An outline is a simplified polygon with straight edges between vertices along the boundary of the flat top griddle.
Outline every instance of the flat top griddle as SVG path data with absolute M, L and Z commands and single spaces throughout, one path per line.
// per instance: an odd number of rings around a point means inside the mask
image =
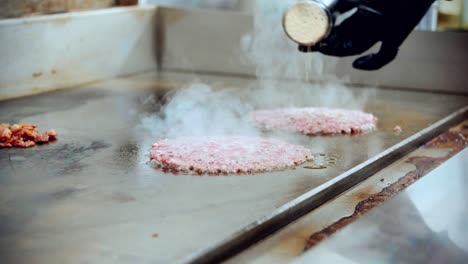
M 237 78 L 168 73 L 150 73 L 142 75 L 85 85 L 79 88 L 19 99 L 1 102 L 2 122 L 21 122 L 38 124 L 40 129 L 55 129 L 59 135 L 58 142 L 30 149 L 0 149 L 0 256 L 8 263 L 76 263 L 80 262 L 121 263 L 170 263 L 186 259 L 224 239 L 304 193 L 367 160 L 467 104 L 467 97 L 396 90 L 376 90 L 364 109 L 379 117 L 379 130 L 373 133 L 356 136 L 313 137 L 297 136 L 285 138 L 310 148 L 314 153 L 336 158 L 337 162 L 322 170 L 298 169 L 256 175 L 217 177 L 201 177 L 166 174 L 151 167 L 148 162 L 149 143 L 158 140 L 136 128 L 141 114 L 157 112 L 155 108 L 142 106 L 141 102 L 151 94 L 160 99 L 169 91 L 195 80 L 211 83 L 218 87 L 239 87 L 239 94 L 248 98 L 250 91 L 244 88 L 255 84 L 256 80 Z M 396 136 L 392 129 L 397 125 L 403 126 L 403 132 Z M 294 90 L 294 84 L 284 82 L 285 89 Z M 351 88 L 358 92 L 365 88 Z

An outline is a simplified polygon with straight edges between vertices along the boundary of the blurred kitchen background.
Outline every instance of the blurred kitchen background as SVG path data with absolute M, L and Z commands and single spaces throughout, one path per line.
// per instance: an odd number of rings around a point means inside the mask
M 131 5 L 155 5 L 174 6 L 192 8 L 202 8 L 228 10 L 246 12 L 253 12 L 255 9 L 266 10 L 276 1 L 270 0 L 191 0 L 190 1 L 184 0 L 0 0 L 0 18 L 10 18 L 35 15 L 60 13 L 74 11 L 88 10 Z M 440 0 L 434 4 L 432 9 L 427 15 L 418 28 L 421 30 L 433 30 L 456 31 L 468 29 L 468 0 L 454 0 L 450 1 L 444 0 Z

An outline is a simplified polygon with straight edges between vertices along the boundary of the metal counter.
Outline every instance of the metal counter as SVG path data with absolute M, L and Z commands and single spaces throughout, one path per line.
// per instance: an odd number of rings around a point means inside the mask
M 166 73 L 149 73 L 141 75 L 95 83 L 68 90 L 1 102 L 2 122 L 21 122 L 38 124 L 40 129 L 55 129 L 58 133 L 58 142 L 29 149 L 0 149 L 0 255 L 5 263 L 136 263 L 169 263 L 183 261 L 225 239 L 295 198 L 367 160 L 467 104 L 467 97 L 386 89 L 348 88 L 338 86 L 337 93 L 367 94 L 371 98 L 363 103 L 364 109 L 379 117 L 379 130 L 373 133 L 356 136 L 317 137 L 277 135 L 290 142 L 305 145 L 317 154 L 322 153 L 337 160 L 336 164 L 328 164 L 328 168 L 321 170 L 299 169 L 253 175 L 210 177 L 165 174 L 151 167 L 148 162 L 151 143 L 158 140 L 138 126 L 143 116 L 158 113 L 156 105 L 143 103 L 152 95 L 157 99 L 164 98 L 164 94 L 194 81 L 210 83 L 216 89 L 232 87 L 244 101 L 259 96 L 254 88 L 257 84 L 256 80 L 228 77 Z M 313 92 L 303 96 L 302 105 L 323 105 L 315 94 L 325 91 L 318 85 L 306 84 Z M 303 89 L 287 82 L 277 82 L 280 87 L 284 85 L 284 96 Z M 398 124 L 404 131 L 397 136 L 392 130 Z

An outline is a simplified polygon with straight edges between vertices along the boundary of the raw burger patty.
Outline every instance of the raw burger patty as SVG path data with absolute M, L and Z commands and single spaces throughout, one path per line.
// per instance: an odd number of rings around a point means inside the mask
M 367 131 L 375 129 L 377 120 L 376 117 L 371 114 L 359 111 L 339 109 L 319 108 L 283 108 L 285 109 L 263 110 L 252 112 L 252 119 L 260 128 L 268 130 L 278 129 L 303 133 L 308 135 L 327 134 L 340 134 L 344 133 L 349 134 Z
M 155 165 L 161 168 L 185 173 L 192 172 L 200 174 L 252 173 L 279 170 L 298 165 L 312 159 L 311 151 L 301 146 L 293 145 L 278 140 L 257 138 L 253 137 L 182 137 L 173 139 L 166 139 L 159 141 L 153 145 L 150 155 L 152 160 Z

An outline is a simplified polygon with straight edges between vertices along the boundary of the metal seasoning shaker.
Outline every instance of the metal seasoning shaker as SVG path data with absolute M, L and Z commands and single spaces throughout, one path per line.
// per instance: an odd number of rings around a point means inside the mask
M 314 45 L 328 36 L 335 22 L 335 17 L 338 13 L 333 10 L 339 0 L 310 0 L 306 1 L 301 1 L 295 4 L 284 13 L 283 20 L 283 28 L 288 37 L 295 42 L 301 45 L 308 46 L 312 46 Z

